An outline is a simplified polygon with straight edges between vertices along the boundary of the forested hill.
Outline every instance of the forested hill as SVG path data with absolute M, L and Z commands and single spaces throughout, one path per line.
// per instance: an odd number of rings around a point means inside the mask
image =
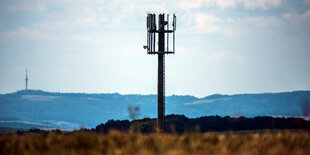
M 46 128 L 65 128 L 69 129 L 78 128 L 81 126 L 88 127 L 94 127 L 99 124 L 111 119 L 128 119 L 127 106 L 138 106 L 141 110 L 140 118 L 148 117 L 152 118 L 156 118 L 157 114 L 157 99 L 156 95 L 122 95 L 117 93 L 109 94 L 64 93 L 59 93 L 47 92 L 39 90 L 23 90 L 12 93 L 0 95 L 0 127 L 6 127 L 29 128 L 33 127 Z M 228 115 L 233 117 L 246 116 L 244 117 L 265 116 L 297 116 L 308 115 L 309 111 L 310 91 L 296 91 L 292 92 L 274 93 L 252 94 L 224 95 L 217 94 L 201 98 L 187 95 L 183 96 L 175 95 L 166 97 L 166 114 L 182 114 L 190 118 L 214 115 L 224 116 Z

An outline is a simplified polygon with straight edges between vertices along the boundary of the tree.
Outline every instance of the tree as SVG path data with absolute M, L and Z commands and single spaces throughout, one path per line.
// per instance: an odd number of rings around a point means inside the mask
M 310 108 L 309 101 L 307 99 L 303 99 L 301 103 L 301 107 L 303 116 L 309 116 Z
M 136 106 L 129 105 L 127 108 L 128 114 L 129 112 L 129 117 L 132 121 L 138 119 L 138 118 L 140 115 L 140 107 Z

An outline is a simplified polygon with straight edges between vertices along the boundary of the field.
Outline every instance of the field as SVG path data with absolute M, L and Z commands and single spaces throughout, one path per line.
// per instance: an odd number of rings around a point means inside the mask
M 189 154 L 248 154 L 257 154 L 261 155 L 270 154 L 292 154 L 296 155 L 301 154 L 310 154 L 310 131 L 304 131 L 292 132 L 286 131 L 266 131 L 258 133 L 249 132 L 237 133 L 228 132 L 220 133 L 188 133 L 180 135 L 174 134 L 160 134 L 156 133 L 148 134 L 143 134 L 130 132 L 126 133 L 116 131 L 112 131 L 107 134 L 100 134 L 92 132 L 78 131 L 71 133 L 61 133 L 57 132 L 41 133 L 26 133 L 18 134 L 14 133 L 2 134 L 0 137 L 0 154 L 10 155 L 11 154 L 29 154 L 33 155 L 38 154 L 90 154 L 94 155 L 99 154 L 139 154 L 143 155 L 152 154 L 182 155 Z

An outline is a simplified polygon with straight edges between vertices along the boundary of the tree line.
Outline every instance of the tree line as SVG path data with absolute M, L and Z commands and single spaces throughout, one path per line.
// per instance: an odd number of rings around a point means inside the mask
M 195 118 L 188 118 L 183 115 L 177 115 L 173 114 L 165 116 L 165 132 L 170 133 L 177 133 L 181 134 L 185 132 L 193 132 L 227 131 L 255 130 L 274 129 L 310 129 L 310 122 L 305 120 L 301 118 L 287 117 L 289 118 L 281 117 L 259 116 L 252 118 L 247 118 L 242 116 L 237 118 L 232 117 L 228 116 L 223 117 L 219 116 L 207 116 Z M 131 130 L 136 132 L 147 133 L 156 132 L 156 119 L 146 118 L 131 121 L 127 120 L 110 120 L 97 126 L 93 130 L 100 133 L 107 133 L 110 129 L 126 132 Z

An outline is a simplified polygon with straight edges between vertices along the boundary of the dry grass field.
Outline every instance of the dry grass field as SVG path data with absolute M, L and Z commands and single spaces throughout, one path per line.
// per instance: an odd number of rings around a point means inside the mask
M 158 154 L 168 155 L 205 154 L 217 154 L 221 155 L 230 154 L 242 154 L 247 155 L 251 154 L 258 155 L 275 154 L 310 155 L 310 131 L 300 131 L 296 132 L 284 131 L 267 131 L 260 133 L 234 133 L 230 132 L 218 133 L 189 133 L 181 135 L 171 134 L 159 134 L 155 133 L 151 134 L 129 133 L 124 133 L 116 131 L 112 131 L 107 134 L 100 134 L 82 131 L 78 131 L 73 133 L 56 133 L 58 132 L 40 133 L 10 134 L 2 134 L 0 137 L 0 154 L 11 155 L 11 154 L 18 155 L 27 154 L 31 155 L 42 154 L 51 154 L 55 155 L 68 154 L 76 155 L 77 154 L 93 155 L 100 154 L 122 154 L 126 155 L 135 154 L 147 155 Z

